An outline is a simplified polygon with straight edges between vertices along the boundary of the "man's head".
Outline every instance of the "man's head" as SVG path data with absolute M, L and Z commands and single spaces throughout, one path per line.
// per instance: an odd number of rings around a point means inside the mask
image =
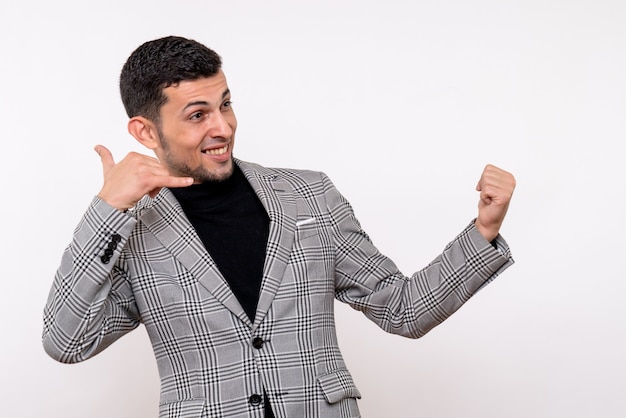
M 167 99 L 163 92 L 164 88 L 175 85 L 184 80 L 194 80 L 215 75 L 221 68 L 221 59 L 217 53 L 196 41 L 174 36 L 170 36 L 146 42 L 138 47 L 129 57 L 122 69 L 120 77 L 120 88 L 121 98 L 129 118 L 136 116 L 143 116 L 158 123 L 160 107 Z
M 214 51 L 195 41 L 179 37 L 166 37 L 144 43 L 133 52 L 123 67 L 120 78 L 120 89 L 123 103 L 130 118 L 128 130 L 142 144 L 155 152 L 162 164 L 166 165 L 172 175 L 193 177 L 197 182 L 220 181 L 230 177 L 233 169 L 232 152 L 237 122 L 231 106 L 230 93 L 224 74 L 221 69 L 221 59 Z

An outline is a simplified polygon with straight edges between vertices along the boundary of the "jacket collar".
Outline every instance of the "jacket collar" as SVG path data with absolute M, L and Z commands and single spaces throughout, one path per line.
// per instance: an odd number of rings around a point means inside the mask
M 205 248 L 195 230 L 185 215 L 170 189 L 164 189 L 152 200 L 143 202 L 143 209 L 139 210 L 139 219 L 174 257 L 191 272 L 198 282 L 228 309 L 252 328 L 253 332 L 267 314 L 282 280 L 289 258 L 294 239 L 297 213 L 292 187 L 273 170 L 254 164 L 239 160 L 235 160 L 260 200 L 270 219 L 269 233 L 260 294 L 254 323 L 252 324 L 221 273 Z

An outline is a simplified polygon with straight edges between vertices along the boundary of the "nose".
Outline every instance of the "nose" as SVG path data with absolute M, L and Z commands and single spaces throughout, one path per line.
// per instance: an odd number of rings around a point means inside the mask
M 221 112 L 216 112 L 210 119 L 210 125 L 209 135 L 213 138 L 230 138 L 233 134 L 233 127 L 230 122 L 230 118 Z

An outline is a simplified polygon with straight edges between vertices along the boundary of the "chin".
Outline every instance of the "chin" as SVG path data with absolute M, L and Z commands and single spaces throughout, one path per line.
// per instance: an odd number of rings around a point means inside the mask
M 193 173 L 198 175 L 192 175 L 196 181 L 200 183 L 213 182 L 219 182 L 224 181 L 228 179 L 232 176 L 234 169 L 234 163 L 231 158 L 231 160 L 216 169 L 203 169 L 201 173 Z

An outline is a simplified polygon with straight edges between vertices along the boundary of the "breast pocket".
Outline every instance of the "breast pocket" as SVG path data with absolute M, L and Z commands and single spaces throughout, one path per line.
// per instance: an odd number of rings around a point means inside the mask
M 295 234 L 294 241 L 290 256 L 289 264 L 294 266 L 295 271 L 294 275 L 301 279 L 321 278 L 328 279 L 330 273 L 329 271 L 333 255 L 333 247 L 331 231 L 318 219 L 305 217 L 302 222 L 298 221 Z
M 296 240 L 300 241 L 320 234 L 320 227 L 316 218 L 314 217 L 307 217 L 302 219 L 301 219 L 296 222 Z

